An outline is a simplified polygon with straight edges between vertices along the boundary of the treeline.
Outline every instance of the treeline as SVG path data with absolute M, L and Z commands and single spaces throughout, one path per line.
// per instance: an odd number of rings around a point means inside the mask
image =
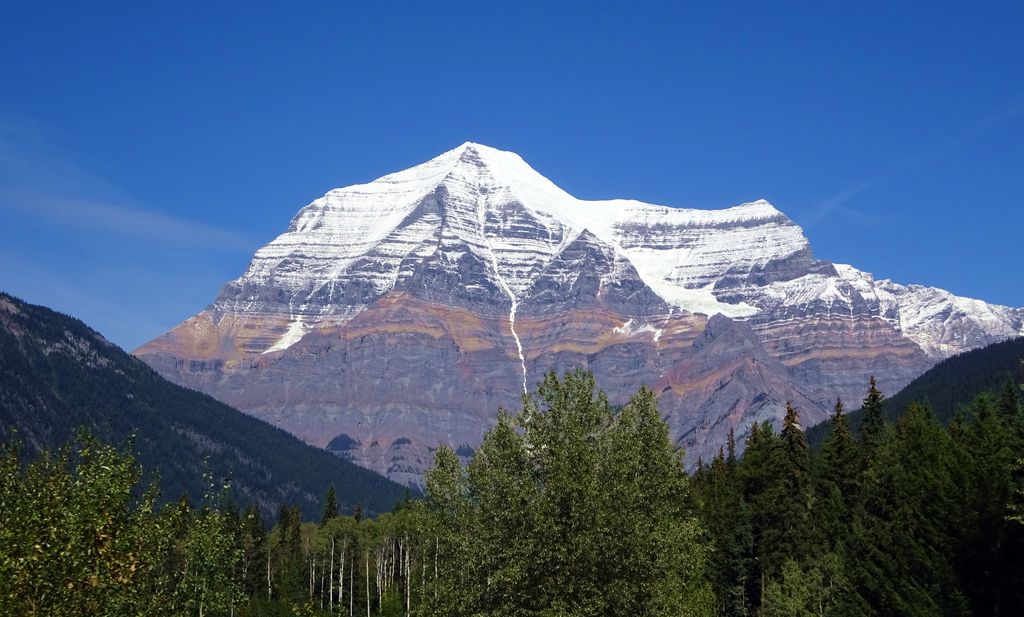
M 829 435 L 819 452 L 809 449 L 795 409 L 790 408 L 779 433 L 768 423 L 753 428 L 741 458 L 735 441 L 689 477 L 651 391 L 643 387 L 623 409 L 612 407 L 588 373 L 577 371 L 561 379 L 549 374 L 518 415 L 502 414 L 465 469 L 451 449 L 439 447 L 423 501 L 402 501 L 392 514 L 339 516 L 334 490 L 329 489 L 320 521 L 302 522 L 298 508 L 283 506 L 269 531 L 255 506 L 239 512 L 222 487 L 212 486 L 202 503 L 159 506 L 153 490 L 140 493 L 141 471 L 131 457 L 87 438 L 57 453 L 26 462 L 13 447 L 5 450 L 0 483 L 0 614 L 35 615 L 514 615 L 519 616 L 770 615 L 1015 615 L 1024 607 L 1024 500 L 1021 495 L 1024 418 L 1018 387 L 1008 384 L 998 397 L 980 396 L 945 428 L 921 405 L 912 405 L 894 425 L 883 417 L 883 396 L 871 384 L 856 438 L 838 402 Z

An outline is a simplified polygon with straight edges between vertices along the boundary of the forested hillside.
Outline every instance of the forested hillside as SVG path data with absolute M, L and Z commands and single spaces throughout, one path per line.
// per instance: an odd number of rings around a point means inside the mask
M 516 417 L 503 413 L 465 469 L 451 450 L 441 448 L 427 477 L 428 497 L 371 520 L 360 515 L 339 516 L 330 491 L 321 516 L 305 524 L 297 509 L 282 506 L 276 527 L 267 531 L 257 510 L 240 511 L 217 497 L 215 486 L 198 509 L 175 503 L 159 510 L 131 489 L 139 477 L 130 458 L 89 440 L 25 467 L 9 449 L 0 470 L 0 613 L 33 615 L 158 613 L 164 615 L 364 615 L 595 617 L 614 616 L 1017 615 L 1024 604 L 1024 415 L 1018 386 L 996 399 L 981 395 L 946 429 L 924 405 L 910 405 L 894 424 L 883 416 L 884 396 L 870 383 L 857 437 L 840 405 L 835 409 L 823 448 L 812 454 L 801 428 L 799 410 L 789 407 L 781 433 L 766 423 L 753 432 L 740 458 L 733 443 L 689 478 L 650 391 L 642 388 L 622 410 L 612 407 L 587 373 L 573 372 L 560 379 L 551 373 Z
M 905 409 L 894 424 L 885 417 L 885 401 L 872 379 L 858 424 L 852 425 L 838 402 L 821 449 L 812 455 L 802 432 L 797 410 L 790 410 L 780 434 L 765 423 L 749 437 L 741 459 L 729 448 L 696 474 L 695 489 L 719 558 L 711 571 L 721 614 L 738 615 L 760 608 L 770 615 L 1004 615 L 1017 614 L 1024 603 L 1024 527 L 1014 517 L 1021 511 L 1024 446 L 1024 417 L 1018 384 L 997 398 L 984 394 L 973 400 L 947 430 L 926 405 L 914 403 Z
M 917 378 L 886 401 L 883 406 L 883 413 L 890 420 L 895 420 L 913 402 L 927 403 L 938 420 L 946 425 L 952 419 L 958 407 L 969 403 L 979 394 L 985 392 L 996 394 L 1024 378 L 1024 338 L 1015 338 L 963 353 L 944 360 Z M 810 428 L 807 433 L 809 442 L 815 447 L 819 446 L 829 431 L 829 425 L 824 423 Z M 856 433 L 864 412 L 858 408 L 849 414 L 850 425 Z
M 319 511 L 321 498 L 328 485 L 335 484 L 344 511 L 361 504 L 368 512 L 389 511 L 405 493 L 404 487 L 319 449 L 308 446 L 282 430 L 237 411 L 201 393 L 170 384 L 142 362 L 113 345 L 78 320 L 0 293 L 0 437 L 22 440 L 27 451 L 51 450 L 69 441 L 80 427 L 88 427 L 104 441 L 122 445 L 132 436 L 132 446 L 147 473 L 158 478 L 163 500 L 174 500 L 183 494 L 197 502 L 206 490 L 205 472 L 210 471 L 219 482 L 229 477 L 233 495 L 242 504 L 256 503 L 267 515 L 274 515 L 282 503 L 293 503 L 309 516 Z

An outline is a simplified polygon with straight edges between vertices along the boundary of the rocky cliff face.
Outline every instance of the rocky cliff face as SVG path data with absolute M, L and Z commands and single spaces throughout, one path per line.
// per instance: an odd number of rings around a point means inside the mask
M 678 441 L 688 448 L 688 460 L 712 456 L 732 427 L 741 440 L 753 422 L 781 420 L 786 399 L 794 401 L 808 426 L 822 419 L 836 395 L 855 403 L 872 373 L 890 393 L 945 356 L 1024 332 L 1024 311 L 961 298 L 942 290 L 878 281 L 854 268 L 815 259 L 802 230 L 765 200 L 716 211 L 678 209 L 629 201 L 582 201 L 564 192 L 511 153 L 468 143 L 418 166 L 365 184 L 334 190 L 299 211 L 286 232 L 256 253 L 245 275 L 227 284 L 210 307 L 135 352 L 170 379 L 198 389 L 393 478 L 414 484 L 442 441 L 469 453 L 491 424 L 499 405 L 517 410 L 521 396 L 548 371 L 582 366 L 592 371 L 613 401 L 624 401 L 641 383 L 655 388 Z

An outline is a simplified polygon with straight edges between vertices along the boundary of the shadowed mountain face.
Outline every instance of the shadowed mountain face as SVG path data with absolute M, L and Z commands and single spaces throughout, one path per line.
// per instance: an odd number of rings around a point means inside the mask
M 877 375 L 881 388 L 893 392 L 945 356 L 1024 332 L 1024 311 L 957 297 L 942 290 L 878 281 L 856 269 L 815 259 L 800 228 L 764 200 L 716 211 L 678 209 L 625 200 L 582 201 L 564 192 L 511 153 L 467 143 L 426 163 L 365 184 L 334 190 L 299 211 L 286 232 L 257 252 L 244 276 L 227 284 L 211 306 L 135 352 L 169 379 L 201 390 L 299 436 L 403 482 L 417 483 L 439 442 L 471 451 L 492 423 L 498 406 L 519 409 L 520 397 L 548 371 L 587 367 L 614 402 L 623 402 L 643 383 L 654 388 L 690 463 L 715 453 L 732 427 L 741 441 L 754 421 L 780 421 L 786 400 L 795 401 L 807 426 L 822 420 L 835 396 L 859 401 L 869 375 Z
M 320 515 L 321 500 L 329 484 L 335 484 L 342 509 L 350 511 L 359 504 L 371 513 L 389 511 L 403 496 L 406 489 L 380 476 L 304 444 L 291 435 L 218 402 L 208 396 L 170 383 L 145 365 L 75 319 L 0 293 L 0 439 L 17 438 L 29 453 L 55 449 L 72 439 L 79 428 L 88 427 L 104 440 L 120 445 L 132 438 L 134 452 L 147 473 L 155 474 L 165 500 L 175 500 L 184 493 L 197 505 L 209 490 L 208 470 L 217 481 L 230 477 L 233 494 L 239 505 L 258 504 L 267 517 L 274 517 L 282 504 L 298 505 L 309 519 Z

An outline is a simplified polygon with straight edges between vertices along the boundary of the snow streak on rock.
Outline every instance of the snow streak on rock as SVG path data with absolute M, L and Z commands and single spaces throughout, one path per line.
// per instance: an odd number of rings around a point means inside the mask
M 509 298 L 511 302 L 509 314 L 509 327 L 515 342 L 521 366 L 523 393 L 528 394 L 526 367 L 522 344 L 515 328 L 515 318 L 518 305 L 518 300 L 505 279 L 501 274 L 496 254 L 486 235 L 485 222 L 486 213 L 484 193 L 480 192 L 478 199 L 478 219 L 480 234 L 489 253 L 491 266 L 498 283 L 501 288 Z

